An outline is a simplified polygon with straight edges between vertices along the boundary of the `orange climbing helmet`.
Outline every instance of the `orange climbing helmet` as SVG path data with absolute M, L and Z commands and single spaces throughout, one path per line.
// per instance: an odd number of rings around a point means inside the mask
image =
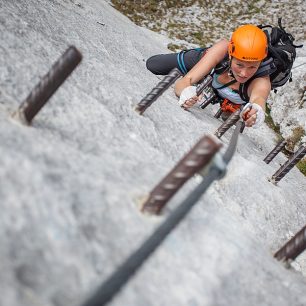
M 233 32 L 229 45 L 228 50 L 230 57 L 234 57 L 240 60 L 249 61 L 260 61 L 264 59 L 267 55 L 268 49 L 268 44 L 266 35 L 261 29 L 254 25 L 249 24 L 241 26 Z

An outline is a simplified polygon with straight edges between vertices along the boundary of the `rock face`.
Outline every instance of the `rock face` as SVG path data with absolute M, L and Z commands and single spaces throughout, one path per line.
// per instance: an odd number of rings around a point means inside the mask
M 292 138 L 299 130 L 300 138 L 304 142 L 303 134 L 305 137 L 306 125 L 306 96 L 305 92 L 306 86 L 306 57 L 298 57 L 295 63 L 295 67 L 292 72 L 293 74 L 293 79 L 292 83 L 289 83 L 279 89 L 276 94 L 272 93 L 269 102 L 271 106 L 271 115 L 275 123 L 279 125 L 281 134 L 285 139 Z M 298 141 L 297 146 L 302 142 Z
M 153 54 L 167 51 L 152 33 L 136 26 L 105 2 L 96 0 L 84 1 L 3 1 L 0 5 L 0 35 L 1 39 L 0 76 L 0 194 L 1 216 L 0 281 L 1 305 L 19 306 L 47 305 L 54 306 L 81 305 L 97 286 L 111 274 L 133 250 L 137 248 L 198 183 L 192 179 L 173 200 L 162 216 L 154 218 L 143 217 L 136 208 L 135 199 L 146 194 L 155 185 L 204 133 L 213 133 L 221 123 L 212 116 L 215 109 L 184 111 L 177 105 L 173 92 L 169 90 L 141 117 L 132 108 L 159 80 L 145 69 L 145 59 Z M 190 214 L 110 304 L 115 305 L 139 306 L 148 305 L 305 305 L 306 266 L 304 254 L 295 263 L 295 270 L 287 270 L 271 256 L 283 243 L 303 226 L 305 221 L 305 177 L 295 168 L 276 187 L 267 180 L 286 158 L 281 154 L 268 166 L 262 160 L 274 145 L 272 132 L 264 126 L 258 130 L 248 130 L 241 136 L 237 153 L 230 165 L 226 177 L 212 186 Z M 34 120 L 31 127 L 26 127 L 11 119 L 10 115 L 26 97 L 30 91 L 69 45 L 75 45 L 83 54 L 83 61 Z M 226 147 L 230 136 L 230 131 L 223 140 Z

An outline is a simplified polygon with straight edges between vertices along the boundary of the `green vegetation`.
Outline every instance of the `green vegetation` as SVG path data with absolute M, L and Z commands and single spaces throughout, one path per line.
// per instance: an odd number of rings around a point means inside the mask
M 275 124 L 271 116 L 271 110 L 269 106 L 268 104 L 266 108 L 266 113 L 265 122 L 276 134 L 278 138 L 279 141 L 281 138 L 280 130 L 280 126 L 277 124 Z
M 301 139 L 305 134 L 305 131 L 303 127 L 299 126 L 299 127 L 294 128 L 291 136 L 287 138 L 287 150 L 293 152 L 296 145 Z
M 175 52 L 179 51 L 180 49 L 181 51 L 181 46 L 176 44 L 171 43 L 167 45 L 167 48 L 172 51 Z
M 302 109 L 304 106 L 305 101 L 306 103 L 306 87 L 305 85 L 304 90 L 302 94 L 302 97 L 299 105 L 299 109 Z
M 114 8 L 121 12 L 139 26 L 143 26 L 160 33 L 166 33 L 170 38 L 183 40 L 201 46 L 206 46 L 211 44 L 222 38 L 229 38 L 229 33 L 239 25 L 254 21 L 258 24 L 275 24 L 275 16 L 282 16 L 283 12 L 290 11 L 292 4 L 290 1 L 279 3 L 271 1 L 254 0 L 248 1 L 237 1 L 230 2 L 203 0 L 186 0 L 182 1 L 172 0 L 149 0 L 145 1 L 127 0 L 112 0 L 111 2 Z M 306 34 L 302 26 L 295 29 L 296 39 L 306 40 Z M 274 14 L 262 14 L 264 12 L 273 10 Z
M 166 32 L 169 37 L 174 39 L 178 39 L 201 46 L 209 45 L 221 38 L 228 38 L 229 33 L 240 23 L 238 19 L 242 17 L 249 19 L 253 18 L 254 14 L 259 14 L 261 9 L 260 1 L 256 0 L 248 3 L 233 3 L 229 4 L 218 1 L 200 0 L 187 0 L 183 1 L 169 0 L 157 0 L 141 1 L 129 0 L 125 1 L 121 0 L 112 0 L 112 5 L 139 26 L 144 26 L 159 33 Z M 208 12 L 211 17 L 208 21 L 206 17 Z M 178 45 L 182 47 L 183 43 Z
M 298 165 L 296 165 L 299 170 L 306 176 L 306 160 L 305 158 L 303 159 L 296 164 Z

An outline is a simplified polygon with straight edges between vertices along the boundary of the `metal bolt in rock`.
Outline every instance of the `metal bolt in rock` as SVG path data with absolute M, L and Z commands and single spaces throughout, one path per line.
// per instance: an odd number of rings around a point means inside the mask
M 293 260 L 303 252 L 306 248 L 306 226 L 304 226 L 300 231 L 285 244 L 282 248 L 277 251 L 274 255 L 275 258 L 281 261 L 284 261 Z
M 301 146 L 280 168 L 272 175 L 271 182 L 275 184 L 276 184 L 293 168 L 306 154 L 306 146 Z
M 20 121 L 25 124 L 30 124 L 33 119 L 36 115 L 46 103 L 49 99 L 78 65 L 82 59 L 82 55 L 74 46 L 70 46 L 65 52 L 54 64 L 49 71 L 33 89 L 23 103 L 19 107 L 17 111 L 12 114 L 12 117 Z
M 215 135 L 219 138 L 221 138 L 224 133 L 231 127 L 239 121 L 240 117 L 240 109 L 237 110 L 229 116 L 227 120 L 218 128 L 214 134 Z
M 198 142 L 177 164 L 162 180 L 151 192 L 148 199 L 143 203 L 141 211 L 153 214 L 158 214 L 175 193 L 182 187 L 182 185 L 196 173 L 204 168 L 211 160 L 215 153 L 221 148 L 221 143 L 217 143 L 211 136 L 203 136 Z
M 277 154 L 286 146 L 287 142 L 286 140 L 283 140 L 279 142 L 268 155 L 264 158 L 264 162 L 268 164 L 272 161 Z
M 179 69 L 175 68 L 171 70 L 169 74 L 164 77 L 144 98 L 136 105 L 135 110 L 137 112 L 142 115 L 146 109 L 155 101 L 156 101 L 159 96 L 160 96 L 182 75 Z

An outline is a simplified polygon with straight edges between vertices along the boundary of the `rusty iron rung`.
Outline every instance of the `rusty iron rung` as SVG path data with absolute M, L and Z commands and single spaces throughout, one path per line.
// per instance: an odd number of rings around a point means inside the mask
M 49 71 L 41 80 L 32 90 L 27 97 L 23 103 L 21 104 L 16 112 L 12 114 L 12 117 L 17 119 L 19 118 L 22 122 L 26 124 L 30 124 L 33 119 L 49 99 L 62 84 L 72 72 L 80 62 L 82 59 L 82 55 L 74 46 L 70 46 L 64 53 L 53 65 Z
M 286 140 L 280 140 L 282 141 L 278 142 L 274 148 L 269 153 L 264 159 L 264 162 L 268 164 L 272 161 L 277 154 L 286 146 L 287 142 Z
M 296 234 L 282 247 L 274 254 L 274 257 L 279 260 L 282 261 L 294 260 L 297 257 L 306 249 L 306 226 L 305 226 Z
M 182 75 L 179 69 L 175 68 L 170 71 L 170 73 L 163 78 L 144 98 L 135 106 L 135 111 L 139 113 L 139 114 L 143 114 L 146 109 L 150 106 L 151 106 L 154 101 L 156 101 L 159 96 L 160 96 Z
M 277 184 L 293 167 L 305 156 L 306 152 L 306 146 L 302 146 L 282 165 L 272 176 L 272 182 L 275 184 Z
M 221 124 L 221 125 L 216 131 L 214 134 L 215 135 L 219 138 L 221 138 L 224 133 L 231 127 L 239 121 L 240 117 L 240 109 L 237 110 L 229 116 L 225 122 Z
M 203 169 L 208 164 L 212 158 L 221 147 L 221 143 L 218 142 L 210 136 L 205 135 L 194 146 L 175 166 L 160 182 L 151 192 L 149 196 L 143 204 L 141 210 L 148 213 L 155 214 L 159 214 L 165 205 L 172 197 L 185 183 L 189 179 L 196 173 Z M 171 185 L 171 189 L 167 187 Z

